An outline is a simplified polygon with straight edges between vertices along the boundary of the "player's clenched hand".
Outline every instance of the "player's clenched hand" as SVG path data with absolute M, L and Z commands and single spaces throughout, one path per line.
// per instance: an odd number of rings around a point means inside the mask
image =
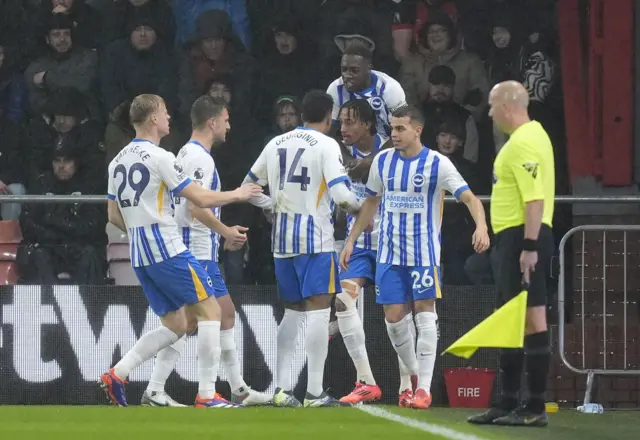
M 348 271 L 348 264 L 354 248 L 353 243 L 348 240 L 346 240 L 343 248 L 340 254 L 339 259 L 339 265 L 344 271 Z
M 477 228 L 476 229 L 472 237 L 472 244 L 475 252 L 479 253 L 483 253 L 488 249 L 490 245 L 490 241 L 487 228 Z
M 256 184 L 250 183 L 241 186 L 234 191 L 238 197 L 239 201 L 246 201 L 263 193 L 262 187 Z
M 224 246 L 226 250 L 238 250 L 243 247 L 247 240 L 246 232 L 248 231 L 248 228 L 241 226 L 236 225 L 229 228 L 228 232 L 225 236 L 225 246 Z

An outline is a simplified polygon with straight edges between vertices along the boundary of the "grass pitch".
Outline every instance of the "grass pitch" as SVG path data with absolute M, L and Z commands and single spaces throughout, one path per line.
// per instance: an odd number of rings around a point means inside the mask
M 368 406 L 364 409 L 373 409 L 374 415 L 356 408 L 283 409 L 275 408 L 220 409 L 117 407 L 29 406 L 2 406 L 0 410 L 0 440 L 70 440 L 74 439 L 105 440 L 184 440 L 192 438 L 205 439 L 279 439 L 316 440 L 362 439 L 366 440 L 404 438 L 464 440 L 628 440 L 640 438 L 640 412 L 606 412 L 602 415 L 580 414 L 574 410 L 562 409 L 558 413 L 550 415 L 550 425 L 546 428 L 522 428 L 476 427 L 466 424 L 465 419 L 473 410 L 434 408 L 426 411 L 406 410 L 389 406 Z

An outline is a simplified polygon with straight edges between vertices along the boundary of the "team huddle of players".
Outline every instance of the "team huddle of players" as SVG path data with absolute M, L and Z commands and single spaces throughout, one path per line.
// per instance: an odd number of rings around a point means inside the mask
M 169 131 L 169 117 L 161 97 L 143 94 L 133 101 L 130 116 L 137 137 L 109 164 L 109 221 L 129 234 L 131 261 L 152 310 L 160 317 L 162 326 L 144 335 L 120 361 L 99 379 L 111 403 L 126 407 L 125 379 L 133 369 L 156 355 L 154 370 L 141 404 L 152 406 L 182 406 L 165 393 L 165 384 L 184 347 L 187 334 L 197 327 L 198 385 L 195 407 L 233 407 L 265 404 L 313 407 L 348 405 L 380 399 L 381 393 L 369 365 L 362 322 L 357 312 L 357 299 L 362 288 L 374 283 L 377 303 L 383 305 L 389 337 L 398 355 L 401 376 L 399 406 L 428 409 L 438 338 L 435 300 L 441 296 L 439 277 L 440 227 L 445 190 L 466 204 L 477 225 L 472 240 L 477 253 L 488 249 L 489 240 L 483 207 L 448 158 L 421 145 L 420 136 L 424 121 L 419 110 L 404 105 L 404 94 L 398 83 L 382 73 L 370 70 L 370 55 L 356 51 L 345 53 L 342 60 L 342 77 L 332 83 L 327 93 L 312 90 L 302 102 L 303 125 L 268 142 L 240 188 L 223 193 L 210 149 L 224 139 L 229 128 L 229 114 L 223 101 L 203 96 L 194 103 L 191 114 L 193 135 L 176 157 L 156 145 Z M 278 292 L 286 310 L 277 332 L 276 394 L 270 395 L 253 390 L 243 381 L 233 335 L 235 309 L 217 265 L 220 236 L 230 251 L 244 246 L 246 228 L 221 224 L 219 217 L 221 205 L 246 201 L 264 209 L 272 220 L 272 241 Z M 331 306 L 334 298 L 338 328 L 358 373 L 354 391 L 338 400 L 323 391 L 323 373 L 328 350 Z M 305 346 L 308 372 L 306 395 L 302 404 L 293 394 L 291 365 L 301 320 L 307 318 Z M 347 213 L 348 235 L 339 258 L 335 252 L 333 217 L 335 211 Z M 227 373 L 232 392 L 230 402 L 215 392 L 215 384 L 220 362 Z M 344 148 L 332 137 L 338 121 Z M 261 188 L 268 187 L 269 197 Z

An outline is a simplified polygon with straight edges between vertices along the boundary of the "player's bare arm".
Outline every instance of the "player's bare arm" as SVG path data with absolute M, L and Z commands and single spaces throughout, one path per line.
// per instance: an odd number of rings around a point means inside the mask
M 108 200 L 108 218 L 109 222 L 125 233 L 127 232 L 126 226 L 118 205 L 114 200 Z
M 344 247 L 340 255 L 340 265 L 344 271 L 348 270 L 348 263 L 353 250 L 355 241 L 362 233 L 372 223 L 377 212 L 381 197 L 377 196 L 368 196 L 361 206 L 358 214 L 348 237 L 346 238 Z
M 273 202 L 270 197 L 262 193 L 261 193 L 256 196 L 249 199 L 248 202 L 253 205 L 259 208 L 266 210 L 272 210 L 273 206 Z M 243 179 L 242 186 L 250 184 L 257 185 L 253 179 L 248 175 Z
M 225 239 L 225 246 L 232 250 L 241 248 L 246 242 L 247 238 L 246 234 L 248 228 L 240 226 L 236 226 L 230 227 L 221 222 L 210 209 L 197 207 L 193 203 L 189 202 L 189 208 L 191 215 L 207 227 L 217 233 Z
M 487 250 L 490 245 L 490 241 L 488 233 L 488 227 L 486 223 L 486 214 L 482 202 L 475 196 L 471 190 L 465 190 L 460 194 L 459 198 L 466 206 L 475 222 L 476 228 L 472 237 L 472 244 L 476 253 L 481 253 Z
M 226 191 L 224 192 L 208 190 L 193 182 L 183 188 L 178 195 L 187 199 L 199 208 L 210 208 L 224 206 L 228 204 L 247 201 L 261 194 L 263 190 L 259 185 L 253 184 L 244 185 L 232 191 Z
M 525 204 L 525 225 L 524 238 L 537 241 L 541 226 L 544 212 L 544 200 L 533 200 Z M 535 267 L 538 261 L 538 254 L 534 251 L 523 251 L 520 257 L 520 264 L 523 275 L 523 279 L 528 283 L 530 278 L 530 273 Z

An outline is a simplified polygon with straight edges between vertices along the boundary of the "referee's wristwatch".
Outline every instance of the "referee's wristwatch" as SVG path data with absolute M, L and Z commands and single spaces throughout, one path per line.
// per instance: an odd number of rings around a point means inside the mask
M 537 251 L 537 240 L 531 239 L 526 239 L 526 237 L 523 241 L 523 245 L 522 247 L 524 251 L 535 252 Z

